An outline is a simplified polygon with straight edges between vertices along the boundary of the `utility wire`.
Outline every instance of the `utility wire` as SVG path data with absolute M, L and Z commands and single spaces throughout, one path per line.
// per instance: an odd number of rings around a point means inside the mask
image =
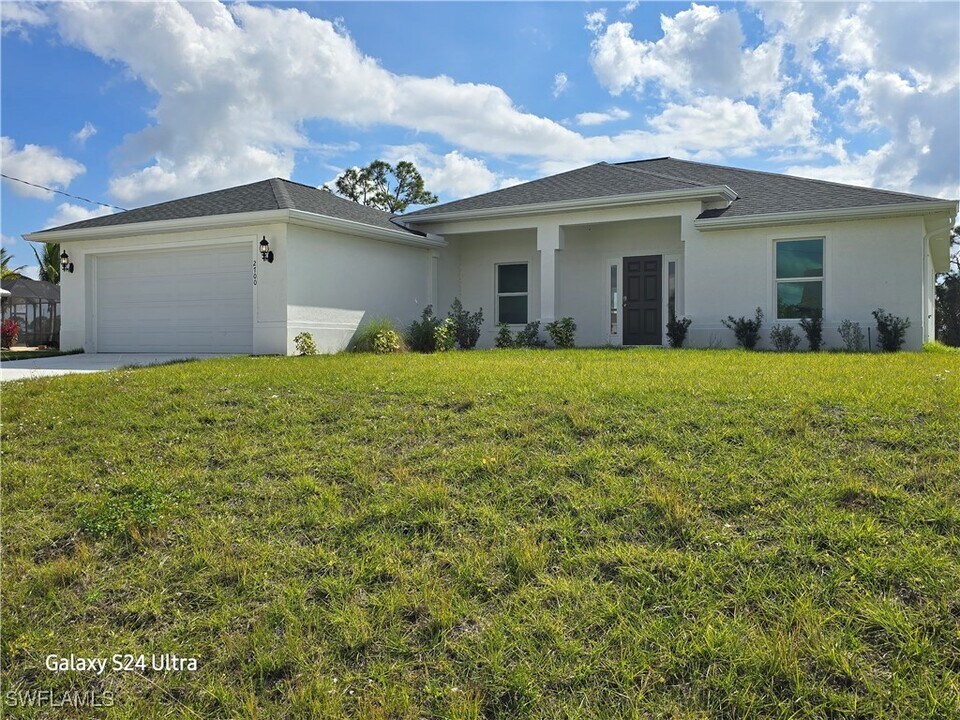
M 122 211 L 126 211 L 128 209 L 93 200 L 41 185 L 30 182 L 4 174 L 0 173 L 0 177 L 40 189 L 59 194 L 89 203 Z

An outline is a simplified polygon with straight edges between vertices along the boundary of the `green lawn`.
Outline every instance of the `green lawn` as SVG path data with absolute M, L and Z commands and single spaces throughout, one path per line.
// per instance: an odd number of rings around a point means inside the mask
M 111 691 L 116 704 L 96 717 L 618 718 L 622 717 L 943 718 L 960 716 L 960 354 L 872 355 L 580 350 L 479 352 L 437 355 L 227 359 L 3 385 L 3 693 L 34 689 Z M 199 658 L 196 672 L 52 673 L 43 667 L 47 654 L 169 653 Z M 8 717 L 52 717 L 49 709 L 5 709 Z

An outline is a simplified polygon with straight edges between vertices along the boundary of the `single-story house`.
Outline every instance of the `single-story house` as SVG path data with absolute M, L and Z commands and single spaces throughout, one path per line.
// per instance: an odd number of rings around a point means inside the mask
M 935 273 L 948 270 L 949 232 L 958 211 L 955 201 L 667 158 L 612 164 L 603 162 L 508 188 L 395 216 L 351 202 L 324 190 L 276 178 L 79 222 L 26 235 L 28 241 L 60 242 L 69 266 L 62 279 L 61 347 L 97 352 L 181 352 L 292 353 L 297 334 L 310 331 L 322 352 L 340 351 L 366 319 L 387 317 L 403 328 L 431 304 L 442 314 L 458 296 L 466 308 L 485 312 L 480 346 L 492 346 L 499 322 L 519 328 L 529 321 L 574 317 L 578 345 L 665 345 L 665 324 L 671 315 L 691 317 L 688 346 L 733 345 L 733 335 L 720 319 L 751 314 L 759 306 L 766 315 L 764 338 L 773 324 L 797 324 L 803 315 L 822 312 L 827 347 L 840 345 L 837 327 L 845 318 L 872 329 L 871 311 L 881 308 L 911 321 L 905 347 L 915 349 L 934 337 Z

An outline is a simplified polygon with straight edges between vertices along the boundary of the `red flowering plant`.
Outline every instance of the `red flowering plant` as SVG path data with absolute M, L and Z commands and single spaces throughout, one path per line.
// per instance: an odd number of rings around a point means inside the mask
M 5 319 L 0 324 L 0 346 L 8 348 L 13 346 L 16 342 L 19 334 L 20 327 L 18 321 L 11 319 Z

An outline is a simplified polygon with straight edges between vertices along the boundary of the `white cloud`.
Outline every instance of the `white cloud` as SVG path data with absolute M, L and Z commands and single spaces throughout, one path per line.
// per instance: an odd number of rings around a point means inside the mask
M 98 206 L 91 208 L 69 203 L 61 203 L 57 208 L 55 214 L 48 219 L 44 225 L 44 229 L 55 227 L 76 222 L 106 215 L 112 214 L 113 210 L 109 208 Z
M 42 9 L 35 4 L 22 2 L 0 2 L 0 26 L 2 26 L 2 35 L 11 32 L 17 32 L 21 37 L 28 38 L 27 28 L 33 26 L 42 26 L 48 23 L 49 19 Z
M 585 126 L 593 126 L 602 124 L 613 121 L 617 121 L 626 119 L 630 117 L 630 112 L 617 107 L 614 107 L 604 112 L 589 112 L 581 113 L 575 116 L 575 120 L 578 125 Z
M 78 144 L 83 145 L 91 137 L 97 134 L 98 130 L 93 124 L 87 121 L 81 129 L 72 135 L 73 138 Z
M 558 97 L 568 89 L 569 81 L 568 77 L 565 73 L 562 72 L 555 74 L 554 79 L 552 93 L 554 98 Z
M 673 16 L 661 15 L 662 38 L 656 41 L 637 40 L 632 37 L 633 25 L 627 22 L 615 22 L 604 27 L 595 21 L 588 21 L 588 25 L 597 35 L 592 44 L 590 62 L 598 81 L 615 96 L 630 88 L 640 92 L 650 83 L 656 84 L 664 91 L 688 93 L 719 93 L 741 97 L 767 95 L 778 92 L 781 86 L 779 75 L 781 48 L 777 42 L 763 43 L 743 51 L 745 40 L 738 13 L 734 10 L 722 12 L 716 7 L 694 4 Z
M 588 12 L 585 17 L 586 23 L 585 28 L 591 32 L 598 33 L 606 23 L 607 19 L 606 9 L 599 9 L 599 10 Z
M 28 144 L 18 149 L 15 141 L 11 138 L 4 136 L 0 140 L 0 163 L 4 174 L 38 185 L 59 189 L 66 188 L 75 177 L 85 172 L 85 167 L 75 160 L 61 156 L 55 148 Z M 52 199 L 55 194 L 39 188 L 4 179 L 10 189 L 22 197 L 41 199 Z
M 504 180 L 488 168 L 482 159 L 468 157 L 457 151 L 451 151 L 442 156 L 435 154 L 424 144 L 394 146 L 386 149 L 383 158 L 392 163 L 402 160 L 412 161 L 423 176 L 427 190 L 444 196 L 444 200 L 451 200 L 487 192 L 501 187 Z
M 7 247 L 17 242 L 16 237 L 4 234 L 0 234 L 0 246 Z

